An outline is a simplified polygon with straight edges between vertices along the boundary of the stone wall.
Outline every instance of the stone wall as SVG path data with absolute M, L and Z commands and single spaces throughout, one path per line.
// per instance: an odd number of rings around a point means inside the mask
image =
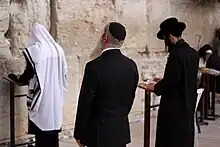
M 110 21 L 119 21 L 127 27 L 128 36 L 122 50 L 124 54 L 135 60 L 138 65 L 140 76 L 140 80 L 155 74 L 162 76 L 166 60 L 166 54 L 163 52 L 164 46 L 162 41 L 157 40 L 156 35 L 161 21 L 170 16 L 175 16 L 187 23 L 187 28 L 184 34 L 184 38 L 188 41 L 191 46 L 197 48 L 203 44 L 208 43 L 212 40 L 214 29 L 219 26 L 220 22 L 218 18 L 220 11 L 218 4 L 205 7 L 197 6 L 190 0 L 0 0 L 0 63 L 0 92 L 0 141 L 5 141 L 9 136 L 9 91 L 8 84 L 1 78 L 11 72 L 18 73 L 22 73 L 25 64 L 20 49 L 26 47 L 28 34 L 30 26 L 36 21 L 45 25 L 50 31 L 52 35 L 61 45 L 64 49 L 68 63 L 69 73 L 68 77 L 69 83 L 69 88 L 65 98 L 64 115 L 64 130 L 72 130 L 74 122 L 78 94 L 85 64 L 89 59 L 89 57 L 96 45 L 104 26 Z M 16 136 L 24 136 L 27 129 L 27 113 L 25 103 L 25 98 L 16 100 Z M 143 110 L 143 92 L 139 89 L 131 115 L 131 122 L 140 117 Z M 7 36 L 11 41 L 11 47 L 6 43 L 4 35 L 8 30 Z M 25 90 L 18 88 L 17 92 L 25 92 Z

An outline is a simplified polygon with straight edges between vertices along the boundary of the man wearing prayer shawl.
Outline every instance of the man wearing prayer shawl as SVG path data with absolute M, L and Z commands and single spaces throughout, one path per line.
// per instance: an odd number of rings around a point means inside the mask
M 67 65 L 63 49 L 55 41 L 46 29 L 40 24 L 36 23 L 33 27 L 31 31 L 30 35 L 28 39 L 28 47 L 24 50 L 24 54 L 27 64 L 26 68 L 24 72 L 21 76 L 17 76 L 12 74 L 8 76 L 18 82 L 27 83 L 28 85 L 27 104 L 29 111 L 29 134 L 35 134 L 36 142 L 36 147 L 58 147 L 59 145 L 58 133 L 61 131 L 64 93 L 67 88 L 67 81 L 66 77 L 67 71 Z
M 220 56 L 219 58 L 218 54 L 212 52 L 212 47 L 209 45 L 207 44 L 205 45 L 199 49 L 199 57 L 206 63 L 206 67 L 212 69 L 216 69 L 214 70 L 220 71 Z M 216 79 L 216 97 L 218 102 L 220 102 L 220 76 L 217 76 Z M 210 83 L 209 87 L 211 91 L 212 90 L 214 89 L 213 85 L 214 86 L 213 82 L 214 76 L 211 76 L 210 79 Z M 204 87 L 204 80 L 203 76 L 205 75 L 202 75 L 201 82 L 199 86 L 200 87 Z
M 105 30 L 101 38 L 100 45 L 103 51 L 101 55 L 95 59 L 91 61 L 86 64 L 85 71 L 80 93 L 76 118 L 74 136 L 79 146 L 98 147 L 124 147 L 131 142 L 128 115 L 132 107 L 139 77 L 137 67 L 134 61 L 125 56 L 121 53 L 120 49 L 126 37 L 126 31 L 123 25 L 119 23 L 115 22 L 110 22 L 105 28 Z
M 160 30 L 157 35 L 158 38 L 165 41 L 165 44 L 168 49 L 169 54 L 163 78 L 155 84 L 148 84 L 149 88 L 154 91 L 156 95 L 161 96 L 161 100 L 158 115 L 157 129 L 156 136 L 156 147 L 194 147 L 194 115 L 197 98 L 197 77 L 199 61 L 198 52 L 194 49 L 189 46 L 181 37 L 182 33 L 186 27 L 185 23 L 179 21 L 175 18 L 170 18 L 161 23 Z

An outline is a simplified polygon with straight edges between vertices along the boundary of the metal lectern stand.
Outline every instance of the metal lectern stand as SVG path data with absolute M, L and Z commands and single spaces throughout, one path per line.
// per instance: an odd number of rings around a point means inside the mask
M 212 69 L 204 68 L 200 68 L 200 70 L 199 70 L 204 76 L 204 83 L 205 85 L 204 90 L 204 94 L 202 102 L 201 121 L 203 121 L 203 119 L 210 120 L 215 120 L 220 117 L 220 116 L 215 114 L 215 104 L 216 86 L 216 77 L 220 76 L 220 71 L 219 71 Z M 212 93 L 212 95 L 210 99 L 210 97 L 210 93 Z M 209 86 L 212 85 L 211 87 Z M 210 102 L 211 99 L 211 103 Z
M 15 144 L 15 98 L 18 98 L 26 96 L 26 94 L 16 95 L 15 95 L 14 91 L 15 93 L 15 85 L 20 86 L 26 86 L 26 84 L 18 83 L 7 77 L 4 77 L 4 79 L 8 81 L 10 85 L 10 147 L 22 146 L 32 144 L 35 142 L 30 142 L 19 144 Z
M 155 108 L 161 106 L 158 104 L 154 105 L 150 105 L 151 103 L 151 93 L 154 91 L 149 91 L 145 83 L 142 83 L 138 84 L 138 87 L 144 90 L 145 90 L 145 100 L 144 115 L 144 147 L 150 147 L 150 126 L 151 126 L 150 122 L 151 116 L 151 111 L 150 113 L 151 108 Z

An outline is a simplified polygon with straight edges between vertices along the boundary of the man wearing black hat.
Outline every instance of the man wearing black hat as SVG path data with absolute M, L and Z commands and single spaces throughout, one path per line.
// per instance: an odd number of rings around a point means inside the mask
M 203 59 L 202 60 L 206 63 L 206 67 L 210 69 L 214 69 L 218 71 L 220 71 L 220 58 L 217 53 L 218 52 L 212 52 L 213 49 L 212 48 L 209 44 L 207 44 L 203 46 L 199 49 L 198 54 L 199 52 L 199 57 Z M 217 76 L 216 79 L 216 97 L 218 102 L 220 102 L 220 76 Z M 214 76 L 211 76 L 210 79 L 210 83 L 209 87 L 211 91 L 212 90 L 214 89 L 214 85 L 213 82 Z M 203 75 L 201 79 L 200 87 L 204 87 L 204 80 Z
M 79 99 L 76 119 L 74 136 L 79 146 L 98 147 L 124 147 L 131 141 L 130 136 L 130 131 L 129 126 L 128 115 L 132 107 L 135 96 L 135 93 L 139 77 L 137 67 L 134 61 L 121 54 L 120 49 L 126 36 L 126 31 L 123 25 L 119 23 L 115 22 L 111 22 L 106 26 L 100 43 L 103 51 L 101 55 L 95 59 L 86 64 L 85 71 L 80 93 Z
M 178 22 L 177 18 L 170 18 L 161 23 L 160 30 L 157 35 L 158 38 L 165 41 L 165 45 L 169 52 L 169 56 L 167 62 L 163 79 L 159 81 L 156 85 L 152 84 L 149 84 L 150 89 L 154 90 L 156 95 L 161 96 L 161 100 L 158 115 L 157 129 L 156 138 L 156 147 L 194 147 L 194 112 L 196 104 L 197 96 L 197 78 L 199 59 L 197 51 L 189 46 L 181 37 L 182 33 L 187 26 L 182 22 Z

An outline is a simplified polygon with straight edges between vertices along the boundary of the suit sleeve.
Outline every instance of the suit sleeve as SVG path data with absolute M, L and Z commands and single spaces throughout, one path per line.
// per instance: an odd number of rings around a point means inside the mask
M 23 73 L 18 79 L 18 81 L 23 83 L 28 84 L 29 81 L 32 77 L 33 79 L 34 73 L 34 69 L 28 59 L 26 55 L 24 54 L 25 59 L 27 64 L 26 63 L 26 68 Z
M 200 79 L 200 84 L 199 82 L 198 88 L 204 88 L 205 86 L 205 82 L 204 84 L 205 81 L 204 80 L 205 76 L 202 72 L 202 75 Z M 207 68 L 211 68 L 210 65 L 210 60 L 208 60 L 206 66 Z
M 162 80 L 158 82 L 155 86 L 154 91 L 157 96 L 160 96 L 167 92 L 172 91 L 173 91 L 177 88 L 180 81 L 180 70 L 179 59 L 177 55 L 171 53 L 168 58 L 167 64 L 165 70 L 164 76 Z
M 207 68 L 211 68 L 214 69 L 214 66 L 215 64 L 212 59 L 212 56 L 210 56 L 207 62 L 206 66 Z
M 80 95 L 79 96 L 77 112 L 75 125 L 74 138 L 77 140 L 82 140 L 84 135 L 84 132 L 87 131 L 87 123 L 89 119 L 92 105 L 93 101 L 96 96 L 97 82 L 97 75 L 95 71 L 91 68 L 90 64 L 87 64 L 86 66 L 82 84 L 81 87 Z
M 136 91 L 139 79 L 139 76 L 137 67 L 135 63 L 134 64 L 134 72 L 135 70 L 134 75 L 134 82 L 132 94 L 132 98 L 130 102 L 129 107 L 128 114 L 129 114 L 132 108 L 133 103 L 136 95 Z

